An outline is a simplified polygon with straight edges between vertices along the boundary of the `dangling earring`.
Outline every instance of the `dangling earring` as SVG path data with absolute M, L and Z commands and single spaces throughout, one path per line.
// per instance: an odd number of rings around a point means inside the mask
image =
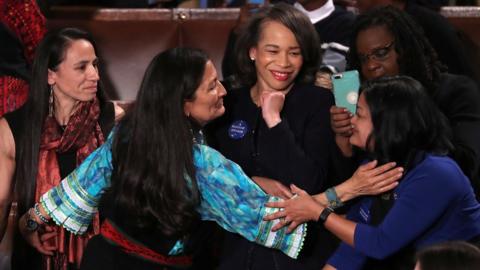
M 53 89 L 53 85 L 50 85 L 49 103 L 49 113 L 48 113 L 50 117 L 53 117 L 53 110 L 54 102 Z
M 256 60 L 255 59 L 254 57 L 250 57 L 250 58 L 252 62 Z

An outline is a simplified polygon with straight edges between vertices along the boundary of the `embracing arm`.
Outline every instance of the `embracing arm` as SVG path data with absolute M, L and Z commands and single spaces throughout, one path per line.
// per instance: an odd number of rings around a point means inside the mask
M 399 167 L 395 168 L 396 164 L 392 162 L 376 167 L 377 163 L 375 160 L 359 167 L 351 177 L 342 183 L 336 186 L 331 188 L 337 196 L 339 201 L 342 203 L 353 199 L 360 196 L 369 195 L 377 195 L 395 188 L 398 184 L 398 180 L 402 177 L 403 168 Z M 312 196 L 317 202 L 326 207 L 334 208 L 339 207 L 328 200 L 326 192 Z
M 343 183 L 337 186 L 332 188 L 336 194 L 340 203 L 365 195 L 376 195 L 390 190 L 398 185 L 398 181 L 403 175 L 403 167 L 395 167 L 396 163 L 392 162 L 376 167 L 377 163 L 375 160 L 359 167 L 355 172 L 353 176 Z M 340 206 L 337 201 L 331 202 L 326 194 L 328 190 L 326 192 L 311 196 L 303 190 L 291 184 L 291 191 L 299 196 L 288 201 L 271 204 L 267 204 L 267 206 L 278 207 L 285 207 L 287 211 L 282 211 L 266 218 L 266 220 L 272 220 L 280 217 L 287 216 L 287 222 L 277 224 L 273 229 L 278 229 L 290 223 L 288 231 L 293 230 L 298 225 L 308 221 L 316 221 L 324 208 L 327 207 L 334 209 Z M 352 243 L 353 239 L 341 238 L 345 242 Z M 337 225 L 342 228 L 350 226 L 340 223 Z
M 378 259 L 382 259 L 396 252 L 416 239 L 438 219 L 452 201 L 460 193 L 459 181 L 451 180 L 462 176 L 457 172 L 442 170 L 438 166 L 426 172 L 421 172 L 411 177 L 402 187 L 401 191 L 398 191 L 398 199 L 383 221 L 377 228 L 361 223 L 356 223 L 335 214 L 329 215 L 324 225 L 329 230 L 346 243 L 365 255 Z M 288 201 L 266 204 L 271 207 L 281 207 L 285 210 L 271 215 L 267 220 L 284 217 L 290 223 L 289 230 L 301 223 L 311 220 L 317 220 L 324 208 L 303 190 L 291 189 L 300 196 Z
M 7 122 L 4 118 L 0 118 L 0 240 L 3 238 L 6 228 L 8 221 L 8 217 L 11 204 L 13 196 L 13 177 L 15 169 L 15 144 L 13 136 L 9 126 Z
M 290 200 L 281 202 L 269 202 L 265 205 L 272 207 L 285 208 L 281 211 L 279 211 L 265 218 L 265 220 L 274 220 L 278 218 L 285 218 L 286 222 L 277 224 L 271 229 L 276 230 L 288 225 L 288 232 L 292 231 L 300 224 L 310 221 L 318 221 L 321 214 L 325 208 L 306 192 L 304 190 L 300 189 L 294 185 L 291 186 L 292 191 L 298 195 Z M 355 223 L 333 213 L 328 216 L 328 218 L 324 224 L 326 228 L 333 233 L 344 242 L 350 245 L 353 245 L 353 237 L 356 225 Z
M 226 230 L 239 234 L 249 240 L 264 246 L 278 249 L 293 258 L 297 257 L 302 247 L 306 232 L 306 225 L 300 226 L 290 234 L 286 234 L 286 230 L 281 230 L 272 233 L 271 229 L 277 222 L 264 221 L 263 217 L 278 210 L 264 206 L 266 202 L 280 200 L 266 194 L 252 181 L 247 177 L 238 165 L 225 158 L 218 152 L 204 145 L 195 147 L 196 180 L 202 197 L 201 205 L 198 210 L 203 220 L 213 220 Z

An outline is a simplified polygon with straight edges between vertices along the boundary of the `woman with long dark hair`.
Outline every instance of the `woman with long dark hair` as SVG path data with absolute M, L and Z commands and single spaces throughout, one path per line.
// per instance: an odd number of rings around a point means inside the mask
M 480 241 L 480 207 L 469 181 L 454 160 L 447 156 L 452 148 L 447 120 L 432 101 L 420 83 L 409 77 L 399 77 L 388 77 L 370 81 L 363 85 L 357 108 L 357 114 L 351 119 L 354 127 L 350 140 L 351 144 L 367 152 L 368 157 L 382 163 L 394 161 L 405 168 L 405 173 L 399 184 L 393 191 L 372 197 L 366 197 L 353 206 L 346 218 L 336 214 L 317 203 L 304 191 L 295 187 L 291 188 L 300 196 L 289 201 L 271 203 L 266 205 L 285 208 L 266 219 L 283 218 L 287 221 L 273 229 L 290 222 L 289 229 L 293 229 L 300 223 L 311 220 L 318 221 L 344 242 L 330 259 L 325 269 L 414 269 L 414 254 L 416 250 L 433 244 L 453 240 L 469 241 L 478 245 Z
M 201 144 L 203 140 L 200 128 L 208 122 L 224 113 L 223 96 L 227 93 L 218 80 L 212 61 L 201 50 L 178 48 L 161 53 L 154 58 L 147 69 L 133 109 L 128 113 L 103 146 L 94 153 L 58 187 L 43 195 L 38 206 L 39 212 L 34 215 L 40 223 L 40 216 L 46 219 L 50 216 L 55 222 L 76 233 L 84 233 L 101 197 L 99 210 L 105 218 L 101 227 L 101 234 L 90 241 L 82 264 L 82 269 L 148 269 L 184 267 L 192 267 L 192 256 L 202 248 L 202 220 L 214 220 L 226 229 L 240 234 L 251 241 L 279 249 L 294 258 L 298 256 L 306 231 L 304 226 L 290 236 L 269 233 L 271 223 L 263 222 L 260 218 L 270 211 L 263 205 L 268 201 L 277 199 L 268 196 L 244 175 L 238 166 L 222 157 L 219 153 Z M 35 233 L 29 233 L 21 220 L 20 225 L 27 238 L 35 238 Z M 38 240 L 36 246 L 43 246 Z
M 5 202 L 1 210 L 5 214 L 14 196 L 17 203 L 17 214 L 22 215 L 46 191 L 55 186 L 91 153 L 102 144 L 114 123 L 114 117 L 123 111 L 106 101 L 99 82 L 98 61 L 94 42 L 89 34 L 78 29 L 66 28 L 48 33 L 37 48 L 32 70 L 29 98 L 26 104 L 17 111 L 6 115 L 0 121 L 0 178 L 2 197 L 0 201 Z M 47 227 L 52 243 L 55 247 L 45 251 L 45 255 L 40 261 L 40 254 L 28 248 L 23 242 L 21 238 L 17 236 L 14 244 L 13 265 L 15 269 L 65 269 L 74 268 L 79 264 L 84 246 L 89 238 L 99 232 L 98 218 L 94 221 L 89 233 L 83 236 L 74 236 L 58 226 Z M 32 223 L 32 230 L 39 228 Z M 0 222 L 4 224 L 7 220 L 3 218 Z

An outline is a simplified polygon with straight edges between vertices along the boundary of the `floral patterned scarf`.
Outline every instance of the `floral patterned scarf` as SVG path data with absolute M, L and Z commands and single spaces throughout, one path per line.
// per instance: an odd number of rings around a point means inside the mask
M 70 151 L 76 151 L 76 164 L 77 166 L 92 152 L 102 144 L 104 143 L 105 139 L 98 121 L 100 113 L 99 101 L 95 99 L 89 102 L 82 102 L 76 112 L 71 116 L 67 125 L 63 131 L 54 116 L 48 116 L 44 122 L 40 145 L 39 158 L 39 168 L 37 176 L 37 181 L 35 198 L 37 202 L 41 195 L 60 183 L 61 179 L 59 164 L 57 158 L 57 154 L 64 153 Z M 77 236 L 69 233 L 59 226 L 52 226 L 57 233 L 57 237 L 53 239 L 57 247 L 57 251 L 54 256 L 43 256 L 43 265 L 42 269 L 68 269 L 68 264 L 76 264 L 78 268 L 82 257 L 83 250 L 87 243 L 88 239 L 99 233 L 99 220 L 98 215 L 94 218 L 92 227 L 85 235 Z

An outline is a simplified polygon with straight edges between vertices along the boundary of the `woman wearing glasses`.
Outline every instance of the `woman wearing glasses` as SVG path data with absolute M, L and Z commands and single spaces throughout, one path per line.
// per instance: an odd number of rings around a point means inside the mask
M 358 17 L 353 30 L 351 48 L 348 61 L 351 68 L 359 70 L 363 80 L 369 80 L 385 76 L 402 75 L 407 75 L 419 81 L 424 87 L 430 97 L 448 119 L 453 132 L 453 143 L 455 148 L 450 155 L 460 166 L 471 182 L 478 197 L 480 193 L 480 175 L 479 171 L 480 159 L 480 97 L 477 87 L 473 81 L 466 77 L 447 73 L 444 67 L 439 61 L 436 53 L 425 37 L 423 32 L 406 13 L 391 7 L 383 7 L 364 14 Z M 343 108 L 331 107 L 331 120 L 337 144 L 341 148 L 344 155 L 352 156 L 352 148 L 349 141 L 353 128 L 351 121 L 352 115 Z

